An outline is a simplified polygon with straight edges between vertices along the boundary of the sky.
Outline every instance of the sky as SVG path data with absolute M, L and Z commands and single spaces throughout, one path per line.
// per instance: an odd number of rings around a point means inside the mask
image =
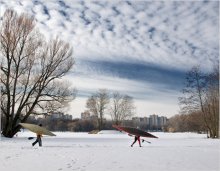
M 7 8 L 11 8 L 15 10 L 19 13 L 24 12 L 35 17 L 39 30 L 48 38 L 58 36 L 73 46 L 74 52 L 75 65 L 69 74 L 65 76 L 78 91 L 76 99 L 70 104 L 66 112 L 73 115 L 73 117 L 80 117 L 80 113 L 86 110 L 86 99 L 100 89 L 106 88 L 111 92 L 118 91 L 123 94 L 131 95 L 134 99 L 136 110 L 136 116 L 148 116 L 152 114 L 156 114 L 170 117 L 179 113 L 178 97 L 182 95 L 181 91 L 184 86 L 184 81 L 186 72 L 195 65 L 199 65 L 204 72 L 210 72 L 214 62 L 218 61 L 219 51 L 219 1 L 213 1 L 148 1 L 78 1 L 62 0 L 58 1 L 52 0 L 18 0 L 16 1 L 0 0 L 0 11 L 1 17 Z

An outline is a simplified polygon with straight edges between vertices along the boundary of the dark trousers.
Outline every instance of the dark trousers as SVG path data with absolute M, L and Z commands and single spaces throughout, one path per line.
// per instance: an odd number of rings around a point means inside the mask
M 136 137 L 136 135 L 134 141 L 131 146 L 132 147 L 136 142 L 137 140 L 139 143 L 140 148 L 141 146 L 140 137 Z
M 36 141 L 32 143 L 32 147 L 33 146 L 37 143 L 39 143 L 39 146 L 42 146 L 42 142 L 41 137 L 37 137 Z

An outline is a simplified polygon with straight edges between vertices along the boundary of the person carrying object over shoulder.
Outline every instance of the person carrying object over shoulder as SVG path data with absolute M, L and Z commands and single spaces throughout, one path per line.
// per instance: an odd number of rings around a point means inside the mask
M 36 141 L 32 143 L 32 147 L 33 146 L 37 143 L 39 143 L 40 148 L 42 145 L 42 139 L 41 141 L 42 134 L 37 133 L 36 135 L 37 135 Z M 42 126 L 42 124 L 39 124 L 39 126 Z

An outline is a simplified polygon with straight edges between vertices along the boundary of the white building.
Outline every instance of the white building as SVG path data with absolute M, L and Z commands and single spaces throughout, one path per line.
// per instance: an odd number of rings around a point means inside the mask
M 52 119 L 62 119 L 64 115 L 63 113 L 59 112 L 52 112 L 54 113 L 50 113 L 52 114 L 50 115 Z
M 155 127 L 159 126 L 159 124 L 158 115 L 152 114 L 154 115 L 150 115 L 150 124 L 151 126 L 155 126 Z
M 61 113 L 63 112 L 50 112 L 50 115 L 49 115 L 51 119 L 59 119 L 72 120 L 72 115 Z
M 167 117 L 162 116 L 160 117 L 159 118 L 159 126 L 161 126 L 161 127 L 167 124 L 168 119 L 167 118 Z

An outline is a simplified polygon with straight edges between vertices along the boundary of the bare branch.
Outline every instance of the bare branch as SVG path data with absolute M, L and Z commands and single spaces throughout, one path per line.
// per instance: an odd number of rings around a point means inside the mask
M 0 27 L 0 55 L 2 56 L 1 67 L 2 72 L 1 79 L 3 96 L 4 102 L 1 101 L 1 108 L 6 117 L 6 121 L 4 125 L 3 134 L 9 137 L 13 136 L 17 131 L 17 124 L 22 114 L 22 121 L 25 121 L 36 107 L 42 106 L 45 101 L 55 101 L 60 103 L 67 102 L 74 99 L 76 94 L 74 88 L 68 84 L 64 85 L 56 81 L 61 78 L 73 67 L 74 63 L 72 56 L 72 50 L 71 46 L 58 38 L 46 42 L 44 38 L 35 27 L 34 18 L 29 16 L 26 14 L 17 15 L 16 11 L 10 10 L 6 10 L 5 14 L 4 14 L 2 23 Z

